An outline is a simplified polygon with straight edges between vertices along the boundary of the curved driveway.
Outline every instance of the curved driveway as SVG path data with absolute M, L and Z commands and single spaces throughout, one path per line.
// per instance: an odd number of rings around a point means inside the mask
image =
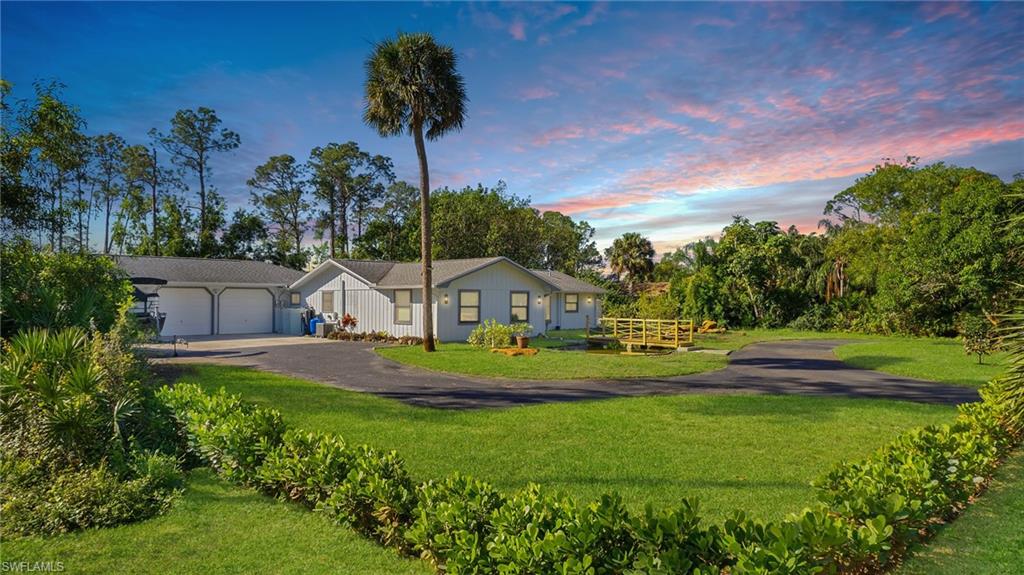
M 549 402 L 597 399 L 630 396 L 700 393 L 754 393 L 875 398 L 955 405 L 980 399 L 975 389 L 946 385 L 856 368 L 843 363 L 831 351 L 849 340 L 794 340 L 753 344 L 733 353 L 727 367 L 716 371 L 684 376 L 600 381 L 590 380 L 547 381 L 502 379 L 444 374 L 402 365 L 382 358 L 372 351 L 372 344 L 315 340 L 299 343 L 295 339 L 269 338 L 262 344 L 257 340 L 213 341 L 196 343 L 171 362 L 205 362 L 248 366 L 317 381 L 351 390 L 367 392 L 416 405 L 443 408 L 472 408 L 503 407 Z

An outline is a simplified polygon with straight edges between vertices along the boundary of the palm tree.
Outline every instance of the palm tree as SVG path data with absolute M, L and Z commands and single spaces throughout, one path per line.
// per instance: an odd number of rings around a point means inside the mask
M 609 265 L 612 271 L 620 276 L 627 276 L 630 284 L 636 281 L 641 281 L 649 277 L 654 267 L 653 260 L 655 252 L 650 240 L 636 233 L 629 232 L 614 240 L 612 246 L 606 250 L 606 255 L 609 261 Z
M 401 34 L 395 39 L 384 41 L 376 45 L 373 52 L 366 62 L 367 79 L 365 89 L 366 106 L 363 120 L 385 137 L 410 133 L 414 138 L 420 169 L 423 338 L 425 352 L 434 352 L 433 321 L 431 299 L 431 235 L 429 193 L 429 175 L 424 139 L 434 140 L 451 131 L 461 130 L 465 119 L 467 100 L 463 78 L 456 70 L 457 56 L 450 47 L 437 44 L 429 33 Z

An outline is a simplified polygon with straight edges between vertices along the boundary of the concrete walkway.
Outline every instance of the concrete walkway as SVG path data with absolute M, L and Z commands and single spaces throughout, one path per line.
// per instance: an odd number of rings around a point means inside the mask
M 795 340 L 753 344 L 731 354 L 729 366 L 721 370 L 686 376 L 602 381 L 593 380 L 545 381 L 504 379 L 451 375 L 405 366 L 382 358 L 373 351 L 374 344 L 293 338 L 267 338 L 261 343 L 248 339 L 241 341 L 207 341 L 179 351 L 180 357 L 159 360 L 174 363 L 216 363 L 252 367 L 320 382 L 351 390 L 366 392 L 420 406 L 455 409 L 466 408 L 496 408 L 550 402 L 599 399 L 616 397 L 697 393 L 757 393 L 888 399 L 952 405 L 979 400 L 976 390 L 854 368 L 838 360 L 831 350 L 849 340 Z

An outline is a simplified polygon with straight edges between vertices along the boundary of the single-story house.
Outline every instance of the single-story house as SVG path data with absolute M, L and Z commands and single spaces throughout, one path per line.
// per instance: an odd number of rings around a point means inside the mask
M 288 286 L 304 276 L 302 272 L 263 261 L 176 257 L 142 256 L 113 256 L 114 261 L 131 279 L 135 288 L 137 305 L 141 311 L 155 311 L 165 316 L 160 335 L 169 337 L 182 336 L 230 334 L 285 333 L 286 311 L 290 303 Z
M 478 324 L 487 319 L 494 319 L 502 323 L 526 322 L 533 326 L 535 334 L 552 329 L 572 329 L 595 325 L 600 315 L 599 295 L 605 291 L 601 288 L 559 272 L 526 269 L 506 257 L 434 260 L 432 264 L 433 289 L 431 294 L 436 336 L 443 341 L 463 341 Z M 334 312 L 341 316 L 348 314 L 358 319 L 358 331 L 384 331 L 397 336 L 422 334 L 422 308 L 421 265 L 417 262 L 402 263 L 381 261 L 328 259 L 290 286 L 303 302 L 320 313 Z
M 385 331 L 393 335 L 422 335 L 421 264 L 366 260 L 328 259 L 306 274 L 269 263 L 238 260 L 119 256 L 114 259 L 133 279 L 137 291 L 158 296 L 155 308 L 166 316 L 161 336 L 256 333 L 302 334 L 301 313 L 309 306 L 319 313 L 349 314 L 358 320 L 357 331 Z M 480 322 L 491 318 L 503 323 L 525 322 L 533 326 L 534 334 L 554 329 L 577 329 L 595 325 L 600 315 L 599 296 L 604 289 L 556 271 L 527 269 L 504 257 L 434 260 L 430 303 L 433 307 L 436 336 L 443 341 L 463 341 Z

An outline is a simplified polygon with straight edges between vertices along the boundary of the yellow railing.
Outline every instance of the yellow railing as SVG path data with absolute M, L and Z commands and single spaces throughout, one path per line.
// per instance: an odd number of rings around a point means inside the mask
M 679 347 L 692 344 L 695 326 L 691 320 L 671 320 L 636 318 L 601 318 L 598 323 L 601 328 L 601 336 L 618 340 L 621 344 L 632 345 L 640 345 L 648 347 Z

